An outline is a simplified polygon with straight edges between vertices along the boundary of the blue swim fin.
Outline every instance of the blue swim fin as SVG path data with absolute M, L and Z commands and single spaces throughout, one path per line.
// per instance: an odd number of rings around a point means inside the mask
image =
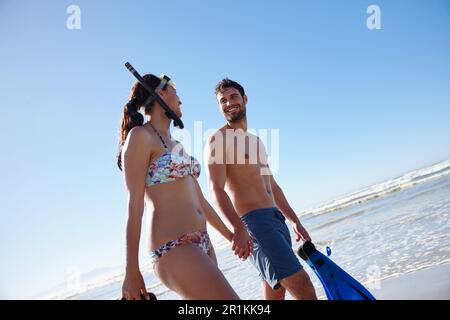
M 328 300 L 376 300 L 374 296 L 361 284 L 327 257 L 320 252 L 316 250 L 315 246 L 310 242 L 305 242 L 298 250 L 297 252 L 300 257 L 308 263 L 320 280 L 324 288 Z

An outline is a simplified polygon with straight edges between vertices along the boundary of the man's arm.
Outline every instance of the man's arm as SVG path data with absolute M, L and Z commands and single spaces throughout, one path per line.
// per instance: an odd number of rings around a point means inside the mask
M 289 204 L 282 190 L 275 180 L 273 176 L 274 175 L 270 175 L 270 181 L 271 187 L 274 197 L 275 202 L 277 206 L 283 213 L 288 220 L 292 223 L 294 223 L 299 222 L 299 218 Z
M 289 204 L 282 190 L 276 182 L 268 164 L 268 158 L 264 143 L 258 136 L 257 138 L 260 164 L 261 168 L 261 174 L 268 175 L 270 179 L 270 183 L 275 202 L 277 206 L 282 212 L 285 217 L 292 223 L 296 223 L 300 221 L 297 216 Z
M 220 159 L 212 156 L 212 150 L 216 151 L 214 144 L 215 139 L 213 135 L 208 141 L 207 162 L 207 169 L 206 171 L 208 184 L 211 196 L 213 202 L 219 210 L 226 218 L 232 226 L 234 230 L 234 234 L 232 244 L 232 250 L 241 258 L 246 259 L 252 250 L 251 239 L 242 221 L 236 212 L 232 203 L 228 195 L 224 190 L 226 179 L 226 170 L 225 153 L 222 154 Z M 223 151 L 225 151 L 222 146 L 218 146 Z
M 258 137 L 259 149 L 262 165 L 264 165 L 266 174 L 268 174 L 270 178 L 270 183 L 275 202 L 277 206 L 283 214 L 291 223 L 294 231 L 296 235 L 296 241 L 302 239 L 305 241 L 312 241 L 308 233 L 301 223 L 298 217 L 294 211 L 289 204 L 281 188 L 276 182 L 270 169 L 268 163 L 268 159 L 264 144 Z
M 275 180 L 273 176 L 274 175 L 270 175 L 270 181 L 272 190 L 274 197 L 275 202 L 277 206 L 288 220 L 291 222 L 293 229 L 296 235 L 296 241 L 299 241 L 301 239 L 305 241 L 311 241 L 311 238 L 309 234 L 303 226 L 300 221 L 298 217 L 289 204 L 282 190 Z

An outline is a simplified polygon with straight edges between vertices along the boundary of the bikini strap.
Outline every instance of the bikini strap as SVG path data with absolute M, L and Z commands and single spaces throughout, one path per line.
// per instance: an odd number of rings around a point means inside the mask
M 162 137 L 158 131 L 156 129 L 150 122 L 149 124 L 155 133 L 157 134 L 161 141 L 166 151 L 168 151 L 168 148 Z

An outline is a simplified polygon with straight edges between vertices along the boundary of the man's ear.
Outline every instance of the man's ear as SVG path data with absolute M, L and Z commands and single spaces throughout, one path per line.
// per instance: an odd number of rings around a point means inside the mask
M 247 95 L 244 95 L 243 99 L 245 104 L 247 104 L 248 100 L 248 99 Z

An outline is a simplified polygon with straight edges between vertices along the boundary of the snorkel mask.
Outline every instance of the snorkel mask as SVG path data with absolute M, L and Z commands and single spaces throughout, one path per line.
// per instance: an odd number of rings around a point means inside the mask
M 157 88 L 154 90 L 150 87 L 134 68 L 133 68 L 129 62 L 125 63 L 125 65 L 128 70 L 133 74 L 138 81 L 148 92 L 150 96 L 146 101 L 145 106 L 155 101 L 165 110 L 165 115 L 170 119 L 174 120 L 174 125 L 182 129 L 185 127 L 181 119 L 176 115 L 174 111 L 167 106 L 167 105 L 156 92 L 157 90 L 162 89 L 162 90 L 166 89 L 168 85 L 175 87 L 175 83 L 172 82 L 168 76 L 164 75 L 160 77 L 161 81 Z
M 164 74 L 159 77 L 161 81 L 159 85 L 155 88 L 154 92 L 156 93 L 159 90 L 165 90 L 167 87 L 169 85 L 175 88 L 176 88 L 176 86 L 174 82 L 166 75 L 165 76 Z M 147 106 L 151 104 L 155 99 L 151 94 L 146 101 L 144 105 Z

